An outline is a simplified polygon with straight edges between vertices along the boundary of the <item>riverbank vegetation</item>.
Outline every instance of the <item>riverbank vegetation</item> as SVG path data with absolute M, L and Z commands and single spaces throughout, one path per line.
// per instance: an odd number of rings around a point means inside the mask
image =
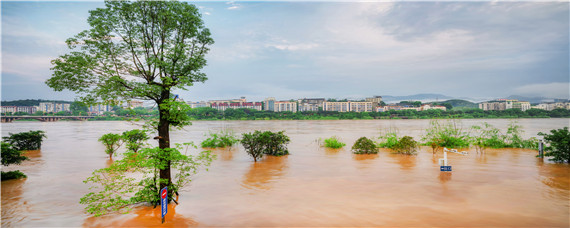
M 227 130 L 223 130 L 217 133 L 210 132 L 208 138 L 201 142 L 201 147 L 204 148 L 219 148 L 230 147 L 239 142 L 239 138 L 237 137 L 233 131 Z

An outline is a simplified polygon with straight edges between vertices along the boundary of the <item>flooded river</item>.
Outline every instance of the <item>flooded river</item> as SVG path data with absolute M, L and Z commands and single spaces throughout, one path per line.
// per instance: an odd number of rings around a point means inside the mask
M 360 136 L 377 137 L 382 129 L 396 128 L 401 135 L 412 135 L 417 141 L 429 125 L 429 120 L 339 120 L 333 121 L 198 121 L 182 130 L 173 131 L 171 135 L 173 142 L 202 142 L 205 132 L 231 129 L 240 134 L 256 130 L 286 131 L 292 142 L 288 145 L 291 155 L 280 157 L 267 157 L 256 163 L 246 154 L 241 146 L 213 151 L 218 156 L 209 169 L 196 175 L 191 184 L 181 191 L 178 205 L 170 204 L 165 224 L 161 224 L 160 207 L 137 206 L 128 214 L 111 214 L 95 218 L 86 212 L 78 200 L 90 190 L 83 182 L 94 170 L 108 166 L 111 162 L 97 139 L 107 132 L 118 133 L 138 127 L 128 122 L 19 122 L 2 124 L 2 136 L 27 130 L 42 130 L 48 132 L 41 151 L 26 152 L 30 159 L 19 166 L 3 167 L 3 170 L 20 170 L 27 175 L 28 179 L 2 181 L 2 227 L 161 226 L 175 227 L 194 226 L 498 226 L 569 227 L 569 194 L 570 166 L 541 160 L 535 157 L 536 151 L 520 149 L 488 149 L 485 154 L 477 154 L 474 149 L 468 149 L 469 155 L 448 154 L 454 172 L 446 173 L 440 172 L 437 160 L 443 156 L 441 152 L 433 156 L 430 148 L 423 147 L 416 156 L 397 155 L 382 149 L 378 155 L 353 155 L 349 149 Z M 569 125 L 569 119 L 521 119 L 517 122 L 523 126 L 525 138 Z M 343 149 L 333 150 L 319 147 L 316 139 L 337 136 L 348 145 Z M 461 120 L 464 128 L 486 121 L 504 131 L 511 120 Z

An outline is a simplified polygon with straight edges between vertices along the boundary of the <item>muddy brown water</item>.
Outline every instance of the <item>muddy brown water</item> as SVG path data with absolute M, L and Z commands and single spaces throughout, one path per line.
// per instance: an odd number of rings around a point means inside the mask
M 537 151 L 521 149 L 488 149 L 485 154 L 477 154 L 474 149 L 466 149 L 469 155 L 449 154 L 449 161 L 454 170 L 449 173 L 440 172 L 436 159 L 443 157 L 442 152 L 432 155 L 431 148 L 423 147 L 417 156 L 396 155 L 385 149 L 376 155 L 353 155 L 349 147 L 361 136 L 377 137 L 381 129 L 396 128 L 401 135 L 410 135 L 418 139 L 429 125 L 429 120 L 348 120 L 344 121 L 198 121 L 182 130 L 172 131 L 172 142 L 202 141 L 206 132 L 229 128 L 239 133 L 257 130 L 285 130 L 292 142 L 288 145 L 291 155 L 280 157 L 266 157 L 255 164 L 240 145 L 230 149 L 213 150 L 218 157 L 207 171 L 203 171 L 194 177 L 192 183 L 182 190 L 178 205 L 170 204 L 165 224 L 161 224 L 160 209 L 142 205 L 137 206 L 128 214 L 111 214 L 95 218 L 86 212 L 78 199 L 89 191 L 89 186 L 81 182 L 94 170 L 108 166 L 111 162 L 97 138 L 108 132 L 118 133 L 138 127 L 128 122 L 19 122 L 2 124 L 2 135 L 29 130 L 45 130 L 48 136 L 40 151 L 27 151 L 30 160 L 19 166 L 3 167 L 3 170 L 20 170 L 28 175 L 28 179 L 2 181 L 2 227 L 161 226 L 174 227 L 197 226 L 498 226 L 569 227 L 569 194 L 570 166 L 536 158 Z M 524 127 L 524 138 L 569 125 L 569 119 L 521 119 L 517 122 Z M 342 149 L 326 149 L 318 146 L 316 139 L 337 136 L 348 145 Z M 510 120 L 462 120 L 461 124 L 466 128 L 474 124 L 487 122 L 505 131 Z

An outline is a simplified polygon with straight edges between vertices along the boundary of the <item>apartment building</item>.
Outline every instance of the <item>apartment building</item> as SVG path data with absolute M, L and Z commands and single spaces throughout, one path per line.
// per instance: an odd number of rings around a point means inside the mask
M 270 111 L 275 111 L 275 101 L 276 101 L 274 97 L 270 97 L 264 100 L 264 106 L 263 110 Z
M 515 99 L 498 99 L 491 101 L 487 102 L 483 102 L 479 104 L 479 108 L 485 110 L 485 111 L 492 110 L 498 110 L 498 111 L 510 109 L 514 108 L 519 109 L 523 111 L 530 109 L 530 103 L 525 101 L 519 101 Z
M 367 101 L 362 102 L 348 101 L 346 102 L 324 102 L 323 105 L 323 110 L 326 111 L 348 112 L 370 112 L 374 111 L 373 104 L 373 102 L 365 102 Z
M 288 111 L 293 112 L 297 112 L 297 102 L 285 101 L 277 101 L 275 102 L 274 103 L 274 112 L 283 112 Z
M 326 100 L 323 98 L 304 98 L 298 100 L 298 111 L 319 111 L 319 109 L 324 110 L 323 105 L 323 104 Z

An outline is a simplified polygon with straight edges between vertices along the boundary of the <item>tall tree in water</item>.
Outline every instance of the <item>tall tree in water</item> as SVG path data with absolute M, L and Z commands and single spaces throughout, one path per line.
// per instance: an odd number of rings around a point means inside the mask
M 113 103 L 124 100 L 138 99 L 154 101 L 159 109 L 159 119 L 153 125 L 158 132 L 159 150 L 157 150 L 166 165 L 159 170 L 160 188 L 171 185 L 171 164 L 168 159 L 171 146 L 169 132 L 170 126 L 184 126 L 189 124 L 189 118 L 183 111 L 188 110 L 183 102 L 176 102 L 170 94 L 176 89 L 185 89 L 197 82 L 203 82 L 208 78 L 200 71 L 206 64 L 205 56 L 214 42 L 210 35 L 210 31 L 205 28 L 197 7 L 186 2 L 168 1 L 105 1 L 105 8 L 99 8 L 91 11 L 88 20 L 90 28 L 65 41 L 71 51 L 52 60 L 53 74 L 46 84 L 57 91 L 66 89 L 77 92 L 84 103 Z

